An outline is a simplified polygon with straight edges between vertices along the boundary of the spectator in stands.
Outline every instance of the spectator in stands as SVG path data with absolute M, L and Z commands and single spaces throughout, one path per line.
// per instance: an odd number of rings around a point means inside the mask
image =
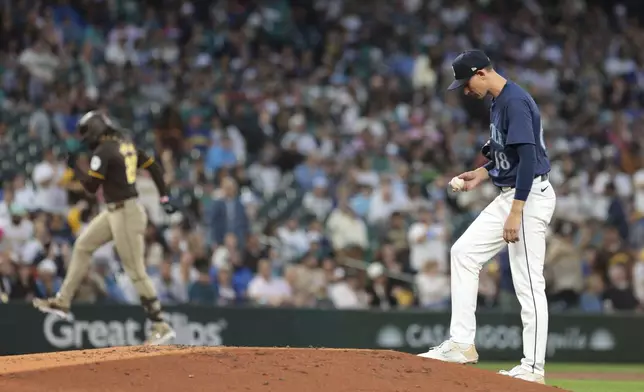
M 230 264 L 232 271 L 232 283 L 238 297 L 239 301 L 245 301 L 248 295 L 247 291 L 249 285 L 255 274 L 250 268 L 243 264 L 243 260 L 239 252 L 236 252 L 230 255 Z
M 235 288 L 232 278 L 232 270 L 229 265 L 225 265 L 217 269 L 215 285 L 217 296 L 216 304 L 220 306 L 229 306 L 239 304 L 243 301 L 243 293 L 238 292 Z
M 409 202 L 407 210 L 413 215 L 418 213 L 423 210 L 430 210 L 433 206 L 431 202 L 423 195 L 422 190 L 420 184 L 416 183 L 411 183 L 408 190 L 409 198 Z
M 33 238 L 22 246 L 20 255 L 23 260 L 33 265 L 38 265 L 42 260 L 49 259 L 55 263 L 59 276 L 63 278 L 66 268 L 60 244 L 54 241 L 45 215 L 41 215 L 41 218 L 35 220 Z
M 297 265 L 293 266 L 294 279 L 294 283 L 292 286 L 294 292 L 300 292 L 303 296 L 303 300 L 302 304 L 306 304 L 310 306 L 315 304 L 316 299 L 325 295 L 326 293 L 325 287 L 327 282 L 326 281 L 324 271 L 320 268 L 318 259 L 315 254 L 309 253 L 302 258 L 301 262 Z
M 280 183 L 282 175 L 279 169 L 274 163 L 275 149 L 272 145 L 267 145 L 260 154 L 260 157 L 257 162 L 251 164 L 248 170 L 248 174 L 252 184 L 265 198 L 269 198 L 274 195 Z
M 35 186 L 35 205 L 36 209 L 52 213 L 60 213 L 66 209 L 68 204 L 67 196 L 66 192 L 62 188 L 58 187 L 58 168 L 46 161 L 34 168 L 33 179 Z
M 333 210 L 328 219 L 326 225 L 327 230 L 331 244 L 338 257 L 347 256 L 356 257 L 360 258 L 369 245 L 368 240 L 367 225 L 357 215 L 349 205 L 346 199 L 339 199 L 337 208 Z
M 351 198 L 349 202 L 352 210 L 354 210 L 360 218 L 366 219 L 369 212 L 373 189 L 372 189 L 371 185 L 363 183 L 358 183 L 359 189 Z
M 607 215 L 607 223 L 617 228 L 618 231 L 623 241 L 627 241 L 629 237 L 629 220 L 626 213 L 625 207 L 621 199 L 616 193 L 614 183 L 608 183 L 605 189 L 605 193 L 609 200 L 609 205 Z
M 327 195 L 328 181 L 325 177 L 316 177 L 313 181 L 313 189 L 305 193 L 303 201 L 303 206 L 305 213 L 312 215 L 322 222 L 325 219 L 331 211 L 333 207 L 332 199 Z
M 11 300 L 22 300 L 30 302 L 34 298 L 38 296 L 38 289 L 36 284 L 36 280 L 32 272 L 32 267 L 24 263 L 15 263 L 16 269 L 17 270 L 15 278 L 12 283 L 10 297 Z
M 102 282 L 100 285 L 104 287 L 105 291 L 106 300 L 111 302 L 120 303 L 128 303 L 125 295 L 121 290 L 119 286 L 115 275 L 112 270 L 111 261 L 109 258 L 95 256 L 93 259 L 93 267 L 97 276 Z
M 36 280 L 36 284 L 37 296 L 40 298 L 49 298 L 55 295 L 58 291 L 62 283 L 62 279 L 57 276 L 58 270 L 55 262 L 49 259 L 45 259 L 39 263 L 37 268 L 38 276 Z
M 347 276 L 345 270 L 340 267 L 334 270 L 333 280 L 328 286 L 327 294 L 335 308 L 342 309 L 363 309 L 369 307 L 369 297 L 365 290 L 359 288 L 359 281 L 355 275 L 351 275 Z
M 260 241 L 259 236 L 255 234 L 251 234 L 248 238 L 245 249 L 244 248 L 242 260 L 243 259 L 242 264 L 255 274 L 257 271 L 257 267 L 259 260 L 268 257 L 268 252 L 266 248 Z
M 217 247 L 212 256 L 211 265 L 217 268 L 231 264 L 229 259 L 231 253 L 237 252 L 238 248 L 238 243 L 236 235 L 233 233 L 227 233 L 224 238 L 223 244 Z
M 370 280 L 370 284 L 367 288 L 367 293 L 369 296 L 369 306 L 373 308 L 378 308 L 382 310 L 386 310 L 398 307 L 398 300 L 395 295 L 394 290 L 395 289 L 392 283 L 385 274 L 385 269 L 383 265 L 377 262 L 370 265 L 367 271 L 368 276 Z
M 296 167 L 294 173 L 298 185 L 306 191 L 311 191 L 314 187 L 316 181 L 320 181 L 320 178 L 326 181 L 326 174 L 321 165 L 321 157 L 315 152 L 311 152 L 306 157 L 306 161 Z M 318 184 L 324 184 L 319 182 L 318 182 Z
M 216 304 L 217 296 L 217 292 L 215 287 L 212 283 L 208 271 L 208 260 L 199 260 L 197 263 L 198 276 L 196 280 L 192 282 L 188 290 L 189 302 L 191 303 L 203 305 L 212 305 Z
M 63 216 L 59 214 L 52 214 L 47 217 L 47 225 L 49 229 L 51 236 L 51 241 L 59 244 L 68 243 L 72 243 L 74 239 L 72 232 L 69 226 Z
M 479 278 L 479 287 L 477 301 L 477 306 L 479 309 L 490 308 L 494 308 L 497 304 L 497 303 L 499 272 L 498 260 L 492 260 L 482 267 Z
M 432 259 L 438 262 L 439 270 L 443 272 L 447 271 L 446 249 L 444 227 L 433 220 L 431 211 L 423 208 L 418 215 L 418 220 L 411 225 L 406 236 L 410 246 L 410 265 L 413 271 L 419 271 L 423 269 L 424 263 Z
M 32 184 L 27 182 L 24 175 L 19 174 L 14 177 L 13 182 L 13 199 L 17 201 L 19 205 L 23 207 L 28 211 L 32 211 L 36 209 L 36 194 Z
M 206 168 L 213 173 L 225 167 L 232 167 L 237 163 L 237 158 L 233 150 L 232 142 L 228 135 L 222 135 L 220 140 L 212 145 L 209 149 L 206 158 Z
M 379 186 L 374 191 L 369 206 L 369 211 L 367 219 L 370 224 L 380 226 L 386 225 L 389 219 L 394 212 L 404 210 L 408 203 L 405 192 L 405 194 L 398 193 L 393 189 L 392 180 L 388 177 L 381 178 Z
M 296 113 L 288 120 L 288 130 L 282 138 L 282 147 L 286 147 L 294 145 L 296 151 L 305 156 L 310 156 L 318 147 L 314 137 L 306 131 L 307 124 L 305 115 L 302 113 Z
M 272 247 L 262 250 L 246 238 L 252 232 L 285 225 L 284 219 L 314 210 L 315 222 L 298 222 L 307 237 L 309 252 L 341 262 L 348 256 L 365 263 L 381 260 L 385 274 L 422 271 L 426 260 L 437 260 L 440 273 L 446 273 L 449 244 L 499 191 L 489 183 L 468 193 L 447 193 L 447 180 L 460 171 L 485 164 L 477 149 L 487 140 L 489 118 L 485 105 L 445 92 L 454 53 L 476 46 L 487 51 L 498 69 L 532 92 L 541 107 L 544 135 L 553 167 L 550 177 L 559 197 L 552 227 L 560 220 L 577 224 L 580 230 L 571 239 L 554 234 L 553 242 L 570 257 L 554 256 L 546 267 L 554 272 L 550 287 L 561 293 L 580 286 L 578 264 L 587 278 L 594 271 L 604 278 L 604 287 L 593 280 L 581 294 L 580 307 L 597 310 L 596 301 L 610 285 L 608 270 L 617 264 L 625 266 L 627 278 L 638 294 L 639 262 L 632 268 L 631 258 L 644 246 L 642 100 L 640 62 L 628 55 L 639 52 L 638 39 L 622 39 L 642 33 L 636 17 L 642 9 L 637 1 L 618 7 L 569 7 L 568 2 L 532 1 L 520 11 L 534 21 L 527 36 L 507 21 L 522 4 L 501 4 L 507 12 L 498 13 L 499 2 L 469 0 L 452 6 L 442 2 L 372 0 L 369 4 L 355 0 L 280 3 L 278 8 L 259 2 L 230 0 L 228 9 L 217 2 L 176 2 L 160 7 L 142 2 L 95 2 L 90 9 L 75 8 L 71 1 L 55 19 L 48 4 L 3 16 L 0 78 L 0 180 L 15 183 L 0 196 L 0 232 L 3 252 L 17 231 L 9 213 L 14 202 L 26 210 L 20 224 L 39 226 L 11 256 L 15 261 L 36 263 L 51 257 L 63 275 L 65 256 L 49 255 L 58 246 L 62 255 L 69 247 L 63 216 L 75 238 L 90 217 L 98 213 L 104 201 L 69 192 L 74 182 L 58 181 L 59 152 L 79 150 L 74 127 L 79 114 L 100 107 L 131 130 L 137 145 L 159 158 L 174 201 L 200 220 L 182 227 L 178 214 L 169 218 L 159 207 L 157 190 L 144 172 L 137 178 L 137 188 L 159 238 L 146 237 L 146 261 L 153 274 L 165 244 L 172 275 L 188 286 L 200 276 L 191 259 L 220 251 L 227 233 L 236 235 L 242 253 L 227 250 L 235 291 L 244 293 L 260 258 L 269 257 L 277 274 L 295 270 L 280 258 L 281 238 L 269 238 Z M 502 254 L 492 269 L 481 271 L 480 303 L 510 309 L 516 306 L 507 254 Z M 326 179 L 326 197 L 338 205 L 324 223 L 326 207 L 311 209 L 311 197 L 285 200 L 282 195 L 311 190 Z M 390 217 L 395 212 L 414 225 L 407 231 L 412 268 L 407 267 L 398 226 L 391 232 Z M 128 302 L 139 301 L 128 279 L 114 279 Z M 270 198 L 279 202 L 276 223 L 259 206 Z M 96 255 L 118 268 L 112 245 L 106 244 Z M 485 20 L 482 30 L 466 28 L 471 20 Z M 605 59 L 598 66 L 575 60 L 598 57 Z M 317 227 L 325 224 L 330 250 Z M 54 214 L 41 223 L 37 209 Z M 79 154 L 77 168 L 87 166 L 87 159 Z M 347 266 L 347 280 L 346 290 L 355 272 Z M 299 15 L 312 22 L 303 29 Z M 114 15 L 127 15 L 127 21 L 114 20 Z M 425 227 L 411 238 L 412 227 Z M 399 306 L 408 299 L 398 291 Z M 210 253 L 202 255 L 204 237 Z M 398 276 L 389 279 L 401 287 Z M 592 34 L 613 39 L 597 40 Z
M 43 153 L 43 160 L 34 167 L 34 171 L 38 171 L 44 168 L 51 168 L 53 172 L 53 177 L 54 183 L 58 183 L 63 177 L 67 169 L 66 165 L 58 161 L 52 149 L 46 149 Z M 82 165 L 78 168 L 85 169 Z
M 3 233 L 2 240 L 3 248 L 7 250 L 20 253 L 24 245 L 33 238 L 34 232 L 34 225 L 27 217 L 27 211 L 16 201 L 9 206 L 9 211 L 11 219 L 10 222 L 4 222 L 2 227 Z
M 447 309 L 450 295 L 450 285 L 449 278 L 440 272 L 438 263 L 432 259 L 423 264 L 423 269 L 416 275 L 415 280 L 416 289 L 418 294 L 419 305 L 425 308 L 436 310 L 442 310 Z
M 410 272 L 408 265 L 408 260 L 405 254 L 401 254 L 398 252 L 396 252 L 394 245 L 385 242 L 381 247 L 376 257 L 386 268 L 390 272 L 396 274 L 406 273 Z
M 224 194 L 222 198 L 214 202 L 209 220 L 211 233 L 210 239 L 212 243 L 220 245 L 224 243 L 224 238 L 227 233 L 232 233 L 236 235 L 238 241 L 238 245 L 242 250 L 245 245 L 245 240 L 250 231 L 250 227 L 244 207 L 239 198 L 236 181 L 229 177 L 222 179 L 222 189 Z
M 199 273 L 195 266 L 195 257 L 192 253 L 188 252 L 183 252 L 180 256 L 179 262 L 173 262 L 171 267 L 172 271 L 171 272 L 173 281 L 179 282 L 187 288 L 191 285 L 191 283 L 197 280 L 199 276 Z
M 287 220 L 285 224 L 276 230 L 276 234 L 281 243 L 280 257 L 285 261 L 293 261 L 298 259 L 310 250 L 310 243 L 305 231 L 300 225 L 297 219 L 293 217 Z
M 404 216 L 400 211 L 395 211 L 391 216 L 388 227 L 385 231 L 384 235 L 383 242 L 392 244 L 395 254 L 400 258 L 408 258 L 409 246 L 407 236 L 407 229 Z
M 617 262 L 609 267 L 609 286 L 604 295 L 605 302 L 604 306 L 607 311 L 632 311 L 639 307 L 637 299 L 635 298 L 631 281 L 628 279 L 627 264 Z
M 288 304 L 292 301 L 293 290 L 283 278 L 273 276 L 272 266 L 269 260 L 263 258 L 258 265 L 258 273 L 250 282 L 248 286 L 248 297 L 253 303 L 258 305 L 276 307 Z
M 177 275 L 172 273 L 172 263 L 170 260 L 164 259 L 159 266 L 159 273 L 153 276 L 152 280 L 156 290 L 158 297 L 162 304 L 179 304 L 187 302 L 188 298 L 188 289 L 184 280 L 180 279 Z
M 54 81 L 56 69 L 60 66 L 60 60 L 51 50 L 50 46 L 41 39 L 35 42 L 29 47 L 22 51 L 18 59 L 19 64 L 27 70 L 31 76 L 29 82 L 29 97 L 32 101 L 44 98 L 45 86 Z M 51 135 L 51 128 L 40 127 L 35 130 L 37 137 L 48 140 Z M 46 130 L 48 132 L 41 132 Z
M 291 298 L 288 305 L 295 307 L 312 307 L 316 305 L 316 298 L 311 294 L 309 290 L 300 283 L 297 268 L 295 265 L 287 265 L 283 273 L 284 279 L 285 281 L 291 289 Z
M 594 273 L 587 278 L 586 283 L 586 289 L 580 298 L 580 308 L 583 312 L 592 313 L 602 313 L 604 310 L 604 297 L 605 286 L 603 277 L 600 274 Z
M 603 244 L 604 244 L 597 254 L 593 266 L 594 271 L 604 277 L 605 283 L 609 283 L 609 276 L 608 271 L 611 265 L 619 263 L 623 263 L 627 265 L 631 265 L 631 258 L 630 254 L 627 250 L 625 244 L 620 237 L 619 230 L 613 226 L 605 227 L 603 234 Z
M 558 310 L 567 310 L 577 308 L 579 297 L 584 286 L 582 266 L 579 264 L 582 257 L 580 250 L 573 243 L 575 235 L 577 231 L 575 226 L 569 222 L 560 222 L 555 228 L 555 234 L 551 238 L 546 249 L 545 268 L 544 266 L 549 296 L 549 303 L 552 308 Z

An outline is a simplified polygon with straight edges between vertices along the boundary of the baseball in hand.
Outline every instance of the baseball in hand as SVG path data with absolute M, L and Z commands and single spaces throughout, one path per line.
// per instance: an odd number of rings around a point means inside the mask
M 449 183 L 453 191 L 455 191 L 455 192 L 463 190 L 463 189 L 465 185 L 465 181 L 464 180 L 457 177 L 454 177 Z

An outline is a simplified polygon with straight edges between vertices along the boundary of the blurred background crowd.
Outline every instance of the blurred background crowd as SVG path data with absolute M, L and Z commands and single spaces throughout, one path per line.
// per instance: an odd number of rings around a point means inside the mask
M 591 312 L 642 311 L 644 302 L 644 53 L 643 4 L 637 1 L 540 0 L 261 0 L 93 0 L 25 1 L 0 0 L 0 177 L 3 182 L 0 206 L 0 297 L 3 301 L 47 297 L 58 291 L 75 238 L 102 206 L 102 196 L 87 196 L 64 161 L 68 151 L 79 155 L 79 166 L 87 166 L 87 153 L 78 142 L 74 124 L 82 113 L 99 107 L 132 132 L 133 139 L 163 164 L 174 202 L 182 205 L 181 213 L 168 216 L 159 208 L 157 191 L 147 173 L 140 173 L 137 185 L 150 220 L 146 236 L 146 261 L 163 303 L 392 309 L 411 306 L 438 310 L 450 307 L 449 252 L 452 243 L 498 191 L 489 184 L 474 192 L 456 194 L 446 190 L 450 177 L 485 163 L 478 150 L 489 137 L 487 103 L 444 92 L 452 77 L 451 61 L 462 49 L 479 48 L 487 52 L 500 72 L 529 90 L 540 105 L 559 203 L 549 233 L 545 270 L 551 309 Z M 134 303 L 139 300 L 110 243 L 95 253 L 92 267 L 77 296 L 76 301 Z M 480 275 L 479 308 L 517 309 L 506 251 L 487 264 Z

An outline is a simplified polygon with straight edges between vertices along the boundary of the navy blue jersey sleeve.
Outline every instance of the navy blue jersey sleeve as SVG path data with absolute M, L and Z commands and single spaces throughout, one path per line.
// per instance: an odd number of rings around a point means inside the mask
M 506 141 L 506 145 L 527 144 L 536 145 L 535 141 L 535 137 L 533 129 L 532 112 L 527 102 L 521 99 L 510 99 L 506 107 L 506 117 L 508 124 L 507 128 L 508 132 Z
M 535 145 L 525 144 L 521 144 L 516 146 L 517 155 L 519 156 L 519 162 L 517 170 L 516 186 L 514 199 L 526 201 L 531 190 L 535 175 L 536 159 Z

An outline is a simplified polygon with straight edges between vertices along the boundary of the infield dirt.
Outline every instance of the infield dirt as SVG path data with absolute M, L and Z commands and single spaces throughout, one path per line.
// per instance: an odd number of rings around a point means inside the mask
M 392 351 L 325 349 L 198 347 L 168 346 L 152 348 L 140 346 L 4 357 L 0 359 L 0 392 L 125 392 L 138 391 L 181 392 L 203 391 L 216 392 L 411 392 L 419 391 L 454 392 L 460 391 L 491 392 L 510 391 L 535 392 L 562 391 L 556 388 L 538 385 L 506 377 L 473 367 L 443 363 Z

